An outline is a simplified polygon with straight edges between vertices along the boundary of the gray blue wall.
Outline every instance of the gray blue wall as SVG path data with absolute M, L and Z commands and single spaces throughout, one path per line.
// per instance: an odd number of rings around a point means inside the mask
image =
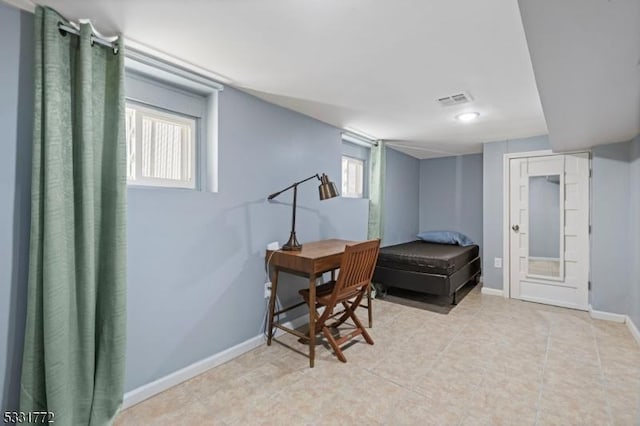
M 626 142 L 595 147 L 593 151 L 592 164 L 593 173 L 591 197 L 592 210 L 591 215 L 592 230 L 591 241 L 591 303 L 594 309 L 603 311 L 626 314 L 629 308 L 630 272 L 630 262 L 637 262 L 637 258 L 633 259 L 630 252 L 631 235 L 629 226 L 630 216 L 630 144 Z
M 391 245 L 415 240 L 419 227 L 419 189 L 420 161 L 415 158 L 392 149 L 388 147 L 386 154 L 385 186 L 383 220 L 384 228 L 382 246 Z
M 529 179 L 529 257 L 536 257 L 551 258 L 560 259 L 560 186 L 558 182 L 554 182 L 547 180 L 545 176 L 536 176 Z
M 273 105 L 227 86 L 219 97 L 219 193 L 162 189 L 132 188 L 129 192 L 128 224 L 129 262 L 128 289 L 129 305 L 126 389 L 130 390 L 254 337 L 262 332 L 265 309 L 263 286 L 265 279 L 263 252 L 267 243 L 276 240 L 283 244 L 289 236 L 292 193 L 284 193 L 270 204 L 265 200 L 267 195 L 313 174 L 325 172 L 333 179 L 340 180 L 342 144 L 340 130 L 294 112 Z M 317 182 L 311 181 L 298 188 L 297 235 L 301 243 L 327 238 L 365 239 L 367 234 L 368 200 L 339 198 L 320 202 L 317 193 Z M 298 297 L 296 290 L 308 284 L 303 279 L 288 277 L 281 281 L 283 304 Z
M 630 159 L 631 163 L 630 168 L 630 214 L 631 256 L 631 266 L 630 281 L 631 285 L 629 301 L 629 315 L 637 328 L 640 329 L 640 134 L 632 141 L 630 153 Z
M 32 80 L 33 56 L 33 15 L 17 10 L 0 2 L 0 51 L 2 55 L 0 62 L 0 127 L 2 134 L 0 141 L 0 368 L 0 412 L 18 409 L 18 394 L 21 365 L 27 281 L 30 211 L 31 151 L 33 108 L 33 84 Z
M 483 166 L 482 181 L 483 203 L 483 257 L 482 261 L 483 275 L 483 285 L 489 288 L 502 289 L 503 283 L 502 268 L 494 268 L 494 258 L 503 258 L 503 166 L 504 154 L 550 149 L 547 135 L 529 138 L 489 143 L 483 144 Z
M 591 303 L 594 309 L 628 315 L 638 329 L 640 325 L 640 135 L 632 141 L 596 147 L 593 151 L 592 210 L 592 233 L 591 248 L 592 266 L 591 270 L 592 282 Z
M 420 211 L 419 226 L 420 231 L 439 230 L 448 230 L 462 232 L 483 248 L 483 197 L 482 176 L 483 158 L 481 154 L 459 156 L 430 159 L 420 161 Z

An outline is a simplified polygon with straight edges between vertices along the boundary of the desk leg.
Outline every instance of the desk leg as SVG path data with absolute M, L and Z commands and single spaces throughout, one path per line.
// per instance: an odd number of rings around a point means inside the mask
M 310 368 L 314 367 L 315 350 L 316 324 L 316 310 L 315 306 L 316 290 L 316 275 L 311 273 L 309 280 L 309 348 Z
M 275 303 L 277 295 L 277 286 L 279 271 L 275 266 L 271 283 L 271 291 L 269 303 L 268 323 L 267 340 L 267 345 L 271 345 L 273 330 L 273 320 L 275 309 Z

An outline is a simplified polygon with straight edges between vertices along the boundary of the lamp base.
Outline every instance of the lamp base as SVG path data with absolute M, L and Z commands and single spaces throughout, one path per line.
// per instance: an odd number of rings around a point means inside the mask
M 302 249 L 302 245 L 297 241 L 295 232 L 291 232 L 291 234 L 289 240 L 283 245 L 282 250 L 289 251 L 299 251 Z

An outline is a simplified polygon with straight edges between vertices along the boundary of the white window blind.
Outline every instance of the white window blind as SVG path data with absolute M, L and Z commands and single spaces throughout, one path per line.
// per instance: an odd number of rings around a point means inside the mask
M 196 188 L 196 119 L 185 116 L 127 102 L 126 113 L 127 161 L 128 180 L 129 184 L 138 185 L 183 188 Z
M 364 194 L 364 161 L 359 159 L 354 158 L 347 156 L 342 156 L 342 196 L 350 198 L 362 198 Z

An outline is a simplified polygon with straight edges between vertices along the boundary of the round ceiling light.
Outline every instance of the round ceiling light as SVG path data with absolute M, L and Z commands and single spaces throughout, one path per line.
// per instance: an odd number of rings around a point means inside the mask
M 456 119 L 463 122 L 469 122 L 474 120 L 478 118 L 480 114 L 477 112 L 464 112 L 466 113 L 462 113 L 455 116 Z

